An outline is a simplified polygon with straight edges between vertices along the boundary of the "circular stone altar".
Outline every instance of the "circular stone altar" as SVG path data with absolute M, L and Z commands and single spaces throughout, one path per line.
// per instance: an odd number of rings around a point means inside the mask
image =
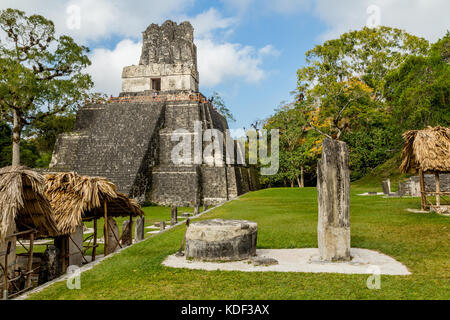
M 190 224 L 186 232 L 186 240 L 185 255 L 187 259 L 203 260 L 208 261 L 234 261 L 246 259 L 256 255 L 257 229 L 257 222 L 241 220 L 232 220 L 214 219 L 195 222 Z

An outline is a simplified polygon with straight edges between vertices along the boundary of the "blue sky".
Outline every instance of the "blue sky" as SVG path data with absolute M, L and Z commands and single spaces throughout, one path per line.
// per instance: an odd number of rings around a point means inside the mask
M 304 53 L 318 44 L 349 30 L 361 28 L 373 19 L 382 24 L 405 29 L 409 32 L 434 41 L 443 36 L 450 26 L 447 15 L 450 10 L 450 0 L 304 0 L 229 0 L 217 1 L 195 0 L 167 0 L 163 1 L 141 0 L 72 0 L 68 1 L 54 0 L 0 0 L 0 9 L 9 7 L 22 9 L 28 14 L 39 13 L 53 20 L 59 33 L 69 35 L 90 48 L 92 65 L 88 70 L 94 78 L 96 90 L 117 96 L 120 91 L 122 67 L 138 63 L 141 47 L 141 33 L 151 23 L 162 24 L 167 18 L 178 22 L 189 20 L 194 25 L 200 76 L 200 91 L 208 96 L 214 91 L 219 92 L 238 120 L 229 126 L 235 128 L 248 127 L 255 119 L 263 119 L 272 114 L 281 101 L 290 101 L 290 92 L 296 88 L 296 70 L 304 65 Z

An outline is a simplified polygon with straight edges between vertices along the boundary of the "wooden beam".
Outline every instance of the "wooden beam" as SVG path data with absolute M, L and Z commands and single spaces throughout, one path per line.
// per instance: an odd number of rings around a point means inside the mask
M 4 273 L 4 282 L 3 299 L 6 300 L 8 299 L 8 257 L 10 253 L 11 247 L 11 241 L 8 241 L 6 253 L 4 261 L 4 269 L 3 267 Z
M 107 211 L 107 202 L 105 199 L 104 204 L 104 256 L 108 255 L 108 245 L 109 229 Z
M 92 257 L 91 261 L 95 261 L 96 252 L 97 242 L 97 218 L 94 218 L 93 227 L 94 228 L 93 243 Z
M 26 286 L 24 287 L 29 288 L 31 285 L 31 273 L 33 260 L 33 256 L 34 238 L 34 233 L 31 233 L 30 236 L 29 252 L 27 270 Z
M 423 211 L 426 210 L 426 198 L 424 180 L 424 173 L 422 169 L 419 169 L 420 188 L 421 194 L 421 207 Z
M 435 176 L 436 192 L 436 206 L 439 207 L 440 207 L 440 188 L 439 173 L 437 172 L 435 172 Z

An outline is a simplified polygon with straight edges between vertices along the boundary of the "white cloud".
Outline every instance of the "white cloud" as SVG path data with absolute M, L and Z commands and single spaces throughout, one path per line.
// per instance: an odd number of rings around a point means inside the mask
M 217 43 L 210 39 L 201 39 L 196 42 L 198 49 L 198 54 L 200 81 L 201 85 L 208 87 L 212 87 L 226 81 L 241 79 L 247 82 L 256 83 L 263 79 L 266 73 L 262 68 L 262 55 L 250 46 L 244 46 L 233 43 Z
M 179 16 L 183 11 L 193 3 L 193 0 L 166 0 L 162 1 L 154 0 L 135 0 L 131 1 L 119 0 L 71 0 L 67 1 L 47 0 L 32 1 L 26 0 L 0 0 L 0 9 L 11 7 L 23 10 L 28 14 L 40 14 L 54 21 L 58 33 L 67 34 L 71 36 L 78 41 L 84 42 L 90 40 L 97 40 L 115 35 L 129 37 L 138 37 L 143 30 L 148 26 L 150 22 L 161 23 L 167 19 Z M 68 6 L 77 6 L 80 8 L 81 20 L 80 29 L 72 29 L 67 27 L 67 20 L 71 17 L 67 10 Z
M 192 18 L 185 17 L 184 21 L 185 20 L 189 20 L 193 26 L 195 30 L 195 37 L 198 38 L 211 37 L 213 32 L 219 30 L 229 29 L 233 24 L 237 22 L 235 18 L 227 17 L 228 18 L 223 17 L 215 8 L 211 8 L 206 11 Z
M 71 35 L 77 42 L 84 43 L 90 40 L 104 40 L 115 35 L 122 39 L 114 49 L 94 48 L 90 56 L 92 64 L 87 70 L 93 77 L 96 91 L 116 95 L 120 92 L 122 67 L 138 63 L 141 50 L 141 33 L 151 23 L 161 23 L 168 18 L 180 22 L 188 19 L 195 28 L 195 39 L 198 49 L 198 62 L 200 77 L 200 86 L 212 87 L 227 81 L 244 81 L 254 83 L 261 81 L 267 73 L 263 68 L 263 60 L 271 56 L 277 57 L 280 53 L 270 44 L 262 48 L 256 48 L 236 43 L 226 42 L 227 36 L 233 32 L 234 28 L 239 22 L 239 17 L 225 17 L 216 8 L 210 8 L 190 18 L 181 12 L 191 4 L 193 0 L 167 0 L 163 1 L 147 0 L 136 0 L 132 2 L 116 0 L 72 0 L 68 1 L 44 0 L 37 1 L 15 0 L 0 0 L 0 8 L 12 7 L 24 10 L 28 14 L 41 14 L 55 22 L 58 33 Z M 80 13 L 80 28 L 70 28 L 67 22 L 71 17 L 66 8 L 71 6 L 78 6 Z
M 446 31 L 450 29 L 450 21 L 448 18 L 448 12 L 450 12 L 450 1 L 446 0 L 365 0 L 358 1 L 348 0 L 333 1 L 332 0 L 317 0 L 315 6 L 314 13 L 330 27 L 326 33 L 322 35 L 323 40 L 337 37 L 341 34 L 350 30 L 359 29 L 366 25 L 367 20 L 369 16 L 366 9 L 371 5 L 377 5 L 380 9 L 381 25 L 384 25 L 404 29 L 408 32 L 415 35 L 421 36 L 431 41 L 435 41 L 445 35 Z
M 87 68 L 87 72 L 92 75 L 95 86 L 95 91 L 105 93 L 109 95 L 117 96 L 121 91 L 121 76 L 123 67 L 136 64 L 139 60 L 142 44 L 141 42 L 135 42 L 129 39 L 125 39 L 118 43 L 114 50 L 110 50 L 102 48 L 93 49 L 90 58 L 92 65 Z

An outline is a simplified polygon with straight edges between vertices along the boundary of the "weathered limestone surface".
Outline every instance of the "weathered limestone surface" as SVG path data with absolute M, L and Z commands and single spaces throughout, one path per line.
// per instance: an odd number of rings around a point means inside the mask
M 318 223 L 318 244 L 321 260 L 326 261 L 347 261 L 351 259 L 350 254 L 350 178 L 348 166 L 348 153 L 346 143 L 329 139 L 323 141 L 322 157 L 319 161 L 317 170 L 318 208 L 319 212 Z
M 420 191 L 420 183 L 419 176 L 413 176 L 408 179 L 399 183 L 398 193 L 403 196 L 408 196 L 419 197 L 421 196 Z M 424 177 L 425 192 L 435 192 L 436 188 L 436 184 L 434 175 L 429 174 L 425 174 Z M 450 192 L 450 174 L 439 174 L 440 182 L 440 188 L 442 192 Z
M 124 220 L 122 224 L 122 235 L 121 240 L 122 246 L 128 246 L 132 244 L 132 232 L 131 232 L 133 225 L 132 227 L 132 223 L 130 223 L 130 220 Z
M 179 24 L 178 26 L 176 22 L 168 20 L 160 26 L 156 24 L 152 24 L 143 32 L 143 47 L 139 65 L 147 65 L 151 63 L 162 63 L 171 64 L 175 63 L 196 64 L 197 60 L 196 48 L 193 42 L 194 36 L 194 30 L 191 24 L 186 21 Z
M 138 217 L 136 218 L 135 227 L 135 241 L 140 241 L 144 240 L 145 234 L 145 217 Z
M 241 220 L 230 220 L 214 219 L 195 222 L 191 223 L 186 232 L 186 241 L 185 254 L 187 258 L 197 259 L 211 261 L 219 261 L 223 260 L 228 261 L 241 260 L 249 258 L 256 254 L 257 231 L 257 222 Z
M 156 24 L 151 24 L 143 33 L 143 46 L 139 65 L 126 67 L 123 69 L 122 78 L 122 91 L 130 93 L 155 90 L 167 91 L 171 90 L 198 91 L 199 78 L 197 68 L 197 50 L 193 41 L 194 37 L 194 30 L 192 26 L 189 22 L 183 22 L 178 25 L 172 21 L 168 20 L 160 26 Z M 160 88 L 154 87 L 153 79 L 159 79 L 160 83 Z
M 390 180 L 391 179 L 386 179 L 388 180 L 383 180 L 382 182 L 382 186 L 383 192 L 384 194 L 389 195 L 391 193 Z
M 119 244 L 119 240 L 120 236 L 119 229 L 116 222 L 113 217 L 108 217 L 108 221 L 109 231 L 108 236 L 108 254 L 112 253 L 118 248 Z
M 87 104 L 78 110 L 74 131 L 59 136 L 55 146 L 49 171 L 74 171 L 82 175 L 99 176 L 108 178 L 117 186 L 118 190 L 141 202 L 151 202 L 163 205 L 188 206 L 192 202 L 200 204 L 214 205 L 259 188 L 257 175 L 254 169 L 240 165 L 209 165 L 204 162 L 190 165 L 174 164 L 171 158 L 171 151 L 180 142 L 170 139 L 174 130 L 185 129 L 193 136 L 198 134 L 194 125 L 199 122 L 201 135 L 208 129 L 216 129 L 223 134 L 229 128 L 226 119 L 207 101 L 187 100 L 191 91 L 198 92 L 198 79 L 196 51 L 193 41 L 193 30 L 189 23 L 178 24 L 169 21 L 160 26 L 152 25 L 144 32 L 143 46 L 140 65 L 125 67 L 123 71 L 124 89 L 120 96 L 131 98 L 139 96 L 147 99 L 137 100 L 125 100 L 103 104 Z M 158 99 L 151 100 L 155 90 L 151 86 L 156 77 L 161 80 L 161 90 L 158 94 Z M 173 100 L 175 95 L 182 95 L 184 100 Z M 209 142 L 203 141 L 203 148 Z
M 58 248 L 53 245 L 49 245 L 45 251 L 42 260 L 40 267 L 39 272 L 38 284 L 40 285 L 52 280 L 60 276 L 62 272 L 62 265 L 61 254 Z
M 83 250 L 83 225 L 79 225 L 73 234 L 70 235 L 71 239 L 68 240 L 69 252 L 69 266 L 74 265 L 81 266 L 83 261 L 83 256 L 81 252 L 80 253 L 80 249 Z

